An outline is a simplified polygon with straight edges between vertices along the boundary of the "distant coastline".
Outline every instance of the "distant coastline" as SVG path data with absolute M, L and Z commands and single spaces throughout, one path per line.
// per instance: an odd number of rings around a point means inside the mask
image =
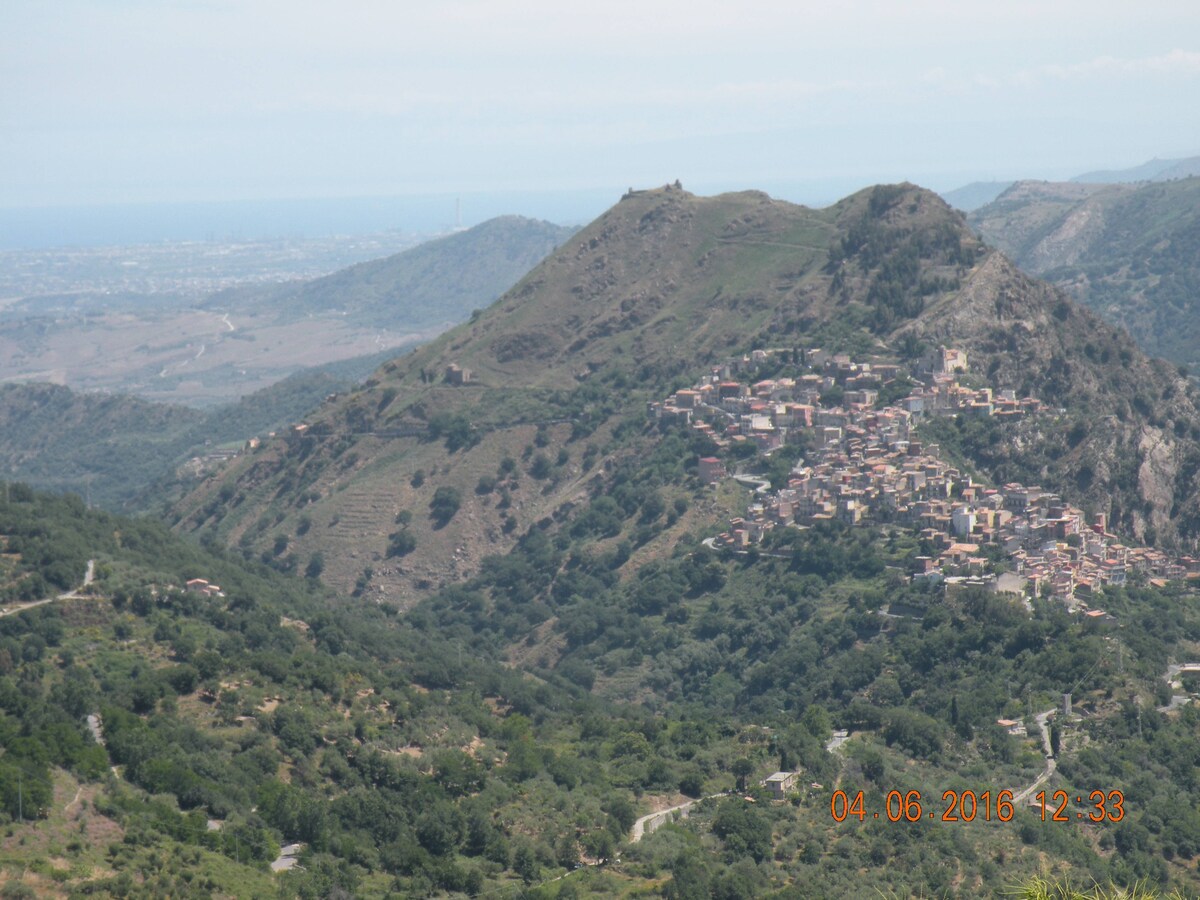
M 384 231 L 435 233 L 471 226 L 498 215 L 516 213 L 565 224 L 587 221 L 618 199 L 619 189 L 553 193 L 501 192 L 376 197 L 157 203 L 0 208 L 0 251 L 73 247 L 116 246 L 171 241 L 214 241 L 225 242 L 286 238 L 309 238 L 376 233 Z

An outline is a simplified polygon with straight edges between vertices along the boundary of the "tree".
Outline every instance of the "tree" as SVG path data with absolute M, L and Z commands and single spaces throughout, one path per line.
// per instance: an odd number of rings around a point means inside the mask
M 521 843 L 513 856 L 513 870 L 523 879 L 526 884 L 531 884 L 537 880 L 539 869 L 537 859 L 532 847 L 527 843 Z
M 749 759 L 743 757 L 734 761 L 731 767 L 731 771 L 737 778 L 737 787 L 740 792 L 746 790 L 746 780 L 753 771 L 753 765 Z
M 772 842 L 772 831 L 770 823 L 761 811 L 739 798 L 729 798 L 721 803 L 711 829 L 723 840 L 730 860 L 749 856 L 759 863 L 770 855 Z
M 569 834 L 563 834 L 557 843 L 555 849 L 556 862 L 561 867 L 569 870 L 574 868 L 579 862 L 578 846 L 573 835 Z
M 461 494 L 455 487 L 443 485 L 437 488 L 429 505 L 432 517 L 437 528 L 445 527 L 457 512 L 461 504 Z
M 807 708 L 801 720 L 801 724 L 814 737 L 822 741 L 828 740 L 832 733 L 832 724 L 828 712 L 822 707 L 814 704 Z
M 537 479 L 542 480 L 546 478 L 551 474 L 552 466 L 549 458 L 543 453 L 540 452 L 535 455 L 529 472 L 531 476 Z
M 415 537 L 406 529 L 391 534 L 386 556 L 391 557 L 404 556 L 416 549 L 417 543 Z
M 305 570 L 306 577 L 310 579 L 318 579 L 324 570 L 324 563 L 322 553 L 318 552 L 313 554 Z
M 671 865 L 672 880 L 664 887 L 664 895 L 671 900 L 708 900 L 712 896 L 710 886 L 711 878 L 702 858 L 694 853 L 683 853 Z

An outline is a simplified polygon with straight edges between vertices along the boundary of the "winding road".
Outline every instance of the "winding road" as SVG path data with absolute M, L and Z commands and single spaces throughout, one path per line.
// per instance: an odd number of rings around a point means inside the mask
M 732 476 L 733 479 L 746 486 L 754 487 L 756 493 L 764 493 L 770 490 L 771 484 L 769 480 L 747 474 L 737 473 Z
M 703 800 L 719 798 L 725 794 L 713 794 L 705 797 L 688 801 L 657 812 L 651 813 L 641 817 L 634 822 L 630 835 L 630 843 L 638 843 L 644 835 L 652 833 L 664 824 L 672 820 L 677 813 L 681 819 L 687 817 L 692 807 Z
M 0 607 L 0 617 L 12 615 L 59 600 L 74 599 L 82 599 L 81 591 L 93 583 L 95 576 L 95 560 L 88 560 L 83 582 L 80 587 L 72 589 L 54 596 L 9 607 Z
M 1178 664 L 1169 664 L 1164 677 L 1165 681 L 1174 689 L 1175 683 L 1183 673 L 1200 673 L 1200 663 L 1190 662 Z M 1192 702 L 1192 696 L 1185 694 L 1177 694 L 1173 693 L 1168 704 L 1157 708 L 1158 712 L 1170 712 Z
M 1057 709 L 1051 709 L 1037 714 L 1035 718 L 1041 734 L 1046 761 L 1044 770 L 1032 784 L 1023 790 L 1015 794 L 1012 801 L 1014 806 L 1025 802 L 1042 786 L 1049 780 L 1056 770 L 1057 763 L 1051 754 L 1051 746 L 1048 722 L 1049 718 L 1056 713 Z

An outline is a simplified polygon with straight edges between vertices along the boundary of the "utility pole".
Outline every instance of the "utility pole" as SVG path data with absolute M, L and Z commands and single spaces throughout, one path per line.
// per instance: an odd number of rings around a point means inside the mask
M 23 825 L 23 787 L 22 772 L 18 768 L 18 789 L 19 811 L 19 820 Z

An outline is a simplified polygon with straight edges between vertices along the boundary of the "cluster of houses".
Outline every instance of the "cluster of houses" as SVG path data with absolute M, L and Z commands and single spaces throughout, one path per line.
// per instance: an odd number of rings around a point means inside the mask
M 649 407 L 651 417 L 680 423 L 707 434 L 720 446 L 749 441 L 766 454 L 787 443 L 803 441 L 808 449 L 780 491 L 762 491 L 747 513 L 716 539 L 718 544 L 738 550 L 760 541 L 771 529 L 837 520 L 850 526 L 868 522 L 901 524 L 917 530 L 931 555 L 919 557 L 913 580 L 945 584 L 948 590 L 974 584 L 1012 593 L 1050 594 L 1075 607 L 1107 585 L 1122 585 L 1130 572 L 1161 580 L 1200 575 L 1200 560 L 1174 559 L 1152 548 L 1124 546 L 1108 531 L 1104 514 L 1090 518 L 1043 488 L 1014 483 L 992 489 L 941 460 L 937 444 L 924 444 L 915 434 L 915 424 L 925 415 L 961 415 L 1012 418 L 1036 414 L 1041 404 L 1033 397 L 1018 398 L 1010 391 L 966 387 L 959 381 L 968 364 L 964 352 L 941 347 L 916 365 L 912 377 L 898 365 L 865 363 L 820 351 L 759 351 L 716 368 L 699 383 Z M 800 376 L 743 383 L 737 374 L 761 370 L 773 353 L 791 353 Z M 709 484 L 727 476 L 720 459 L 710 457 L 699 460 L 698 475 Z M 996 576 L 992 561 L 1004 557 L 1007 571 Z M 880 405 L 883 391 L 896 400 Z
M 1012 418 L 1040 412 L 1040 401 L 1031 397 L 1018 399 L 1012 390 L 973 389 L 959 383 L 958 376 L 966 370 L 966 354 L 960 350 L 940 348 L 917 364 L 915 384 L 900 364 L 859 362 L 844 354 L 830 354 L 823 350 L 758 350 L 720 366 L 691 388 L 678 391 L 664 401 L 649 403 L 648 415 L 661 421 L 685 424 L 710 435 L 719 446 L 741 441 L 752 441 L 760 452 L 770 452 L 811 429 L 822 444 L 835 445 L 864 432 L 865 419 L 874 420 L 880 433 L 902 433 L 905 443 L 911 423 L 920 416 L 961 414 Z M 738 379 L 738 373 L 756 371 L 777 354 L 790 354 L 803 374 L 793 378 L 764 379 L 750 384 Z M 881 391 L 894 390 L 898 384 L 908 392 L 893 404 L 879 408 Z M 840 393 L 840 405 L 831 408 L 820 401 L 834 392 Z

